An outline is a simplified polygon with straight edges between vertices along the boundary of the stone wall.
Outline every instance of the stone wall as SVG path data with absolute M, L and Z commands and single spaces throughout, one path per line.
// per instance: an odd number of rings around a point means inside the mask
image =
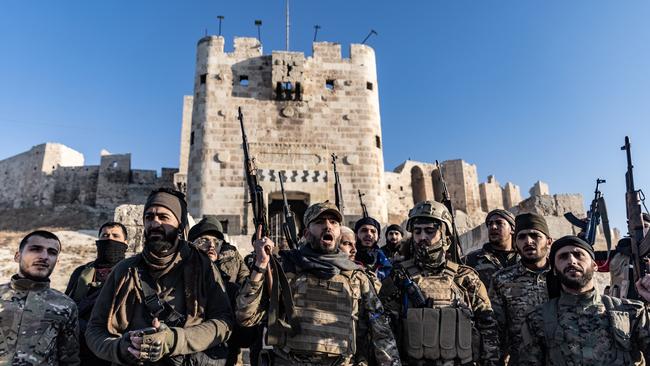
M 347 224 L 362 216 L 357 191 L 363 191 L 369 212 L 383 222 L 387 221 L 382 145 L 374 51 L 366 45 L 351 45 L 349 59 L 341 58 L 341 45 L 324 42 L 314 43 L 312 58 L 298 52 L 273 52 L 269 55 L 262 54 L 261 44 L 254 38 L 235 38 L 234 53 L 225 53 L 223 37 L 210 36 L 199 40 L 193 102 L 192 121 L 187 183 L 190 213 L 194 216 L 214 215 L 227 222 L 230 228 L 238 228 L 240 234 L 250 234 L 252 219 L 244 179 L 240 129 L 237 114 L 238 107 L 242 108 L 251 152 L 260 170 L 259 179 L 269 205 L 270 221 L 277 213 L 277 206 L 272 203 L 279 198 L 278 171 L 286 171 L 288 198 L 302 208 L 312 203 L 334 198 L 330 155 L 335 152 L 340 158 L 338 166 L 342 183 Z M 302 219 L 302 210 L 298 209 L 297 216 Z
M 484 212 L 489 212 L 495 209 L 504 207 L 503 205 L 504 201 L 502 188 L 501 187 L 494 176 L 490 175 L 488 178 L 487 182 L 479 184 L 479 188 L 481 201 L 481 207 Z
M 18 209 L 34 207 L 54 207 L 64 205 L 83 205 L 105 210 L 110 213 L 118 205 L 124 203 L 143 203 L 151 190 L 160 187 L 173 187 L 174 174 L 179 170 L 170 168 L 163 168 L 159 178 L 155 170 L 131 170 L 131 154 L 118 154 L 102 153 L 100 166 L 85 166 L 82 154 L 64 145 L 56 143 L 47 143 L 33 147 L 28 151 L 0 161 L 0 209 Z

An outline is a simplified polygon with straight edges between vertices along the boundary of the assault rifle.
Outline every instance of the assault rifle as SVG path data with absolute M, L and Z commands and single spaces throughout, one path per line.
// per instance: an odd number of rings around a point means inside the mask
M 338 158 L 336 154 L 331 153 L 334 176 L 335 203 L 341 215 L 343 215 L 344 207 L 344 203 L 341 184 L 337 167 L 336 162 Z
M 599 185 L 607 181 L 603 179 L 597 178 L 596 183 L 596 187 L 594 193 L 594 198 L 591 203 L 586 220 L 579 219 L 571 212 L 564 213 L 564 216 L 571 224 L 581 229 L 580 235 L 593 247 L 595 244 L 597 229 L 602 219 L 602 227 L 607 246 L 607 252 L 596 251 L 596 260 L 599 264 L 599 271 L 607 271 L 606 268 L 611 250 L 611 234 L 605 201 L 603 196 L 599 189 Z
M 456 217 L 455 213 L 449 192 L 438 160 L 436 160 L 436 165 L 439 175 L 443 190 L 442 194 L 443 196 L 441 203 L 443 203 L 447 208 L 451 216 L 452 228 L 452 235 L 451 258 L 455 263 L 462 263 L 462 250 L 461 243 L 456 224 Z
M 251 201 L 250 201 L 252 209 L 254 227 L 257 229 L 261 227 L 261 236 L 269 236 L 269 229 L 267 220 L 266 209 L 264 202 L 264 195 L 262 187 L 259 184 L 257 180 L 257 170 L 254 161 L 250 158 L 248 142 L 244 127 L 243 114 L 240 106 L 238 109 L 238 119 L 240 123 L 242 135 L 242 143 L 244 158 L 244 165 L 248 190 Z
M 277 175 L 279 176 L 281 191 L 283 199 L 283 207 L 284 221 L 282 225 L 283 232 L 288 245 L 290 249 L 296 249 L 298 246 L 298 240 L 296 230 L 296 224 L 294 215 L 289 206 L 285 192 L 283 183 L 284 175 L 282 171 Z
M 626 182 L 626 207 L 628 230 L 628 234 L 631 240 L 631 248 L 634 276 L 634 282 L 643 277 L 648 272 L 645 264 L 642 265 L 642 257 L 648 253 L 639 251 L 644 241 L 643 222 L 641 208 L 641 191 L 636 189 L 634 185 L 633 168 L 631 154 L 630 141 L 628 135 L 625 138 L 625 145 L 620 148 L 626 152 L 627 161 Z
M 268 325 L 267 342 L 277 344 L 279 335 L 279 328 L 291 329 L 291 323 L 293 323 L 293 317 L 294 309 L 290 286 L 282 267 L 275 256 L 267 250 L 270 260 L 266 275 L 267 277 L 267 285 L 270 297 L 268 315 Z M 247 184 L 250 197 L 253 214 L 253 222 L 256 229 L 255 239 L 262 239 L 263 236 L 269 237 L 269 230 L 266 213 L 266 207 L 264 203 L 264 195 L 263 190 L 257 180 L 257 170 L 253 161 L 250 157 L 247 137 L 245 132 L 242 112 L 240 106 L 238 109 L 238 119 L 240 123 L 242 134 L 242 144 L 244 156 L 244 164 Z M 283 309 L 289 324 L 281 320 L 281 312 Z
M 405 268 L 398 264 L 393 268 L 393 272 L 395 275 L 399 286 L 408 300 L 412 303 L 415 308 L 420 308 L 425 307 L 426 303 L 426 299 L 423 294 L 420 288 L 412 279 Z M 404 306 L 404 311 L 406 311 L 407 306 Z
M 358 190 L 358 194 L 361 208 L 362 208 L 363 217 L 365 218 L 369 217 L 367 207 L 363 201 L 363 196 L 366 194 L 362 194 L 360 190 Z

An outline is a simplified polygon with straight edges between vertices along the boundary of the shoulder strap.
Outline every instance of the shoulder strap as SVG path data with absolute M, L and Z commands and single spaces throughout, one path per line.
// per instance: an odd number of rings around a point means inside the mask
M 555 334 L 558 324 L 558 299 L 554 298 L 543 305 L 543 311 L 544 331 L 546 342 L 548 348 L 547 353 L 555 366 L 565 366 L 566 364 L 561 352 L 559 343 L 555 339 Z
M 157 318 L 162 322 L 164 322 L 170 326 L 183 326 L 187 317 L 181 314 L 173 308 L 164 300 L 160 296 L 156 289 L 157 287 L 153 279 L 148 272 L 142 268 L 141 261 L 137 267 L 137 274 L 136 279 L 142 289 L 144 304 L 152 318 Z

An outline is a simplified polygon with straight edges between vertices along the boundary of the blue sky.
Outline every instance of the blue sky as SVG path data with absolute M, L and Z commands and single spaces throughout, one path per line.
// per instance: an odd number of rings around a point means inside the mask
M 619 150 L 625 135 L 631 135 L 638 187 L 647 187 L 650 182 L 650 145 L 645 142 L 649 132 L 650 96 L 650 2 L 638 0 L 619 1 L 591 0 L 527 0 L 475 1 L 465 0 L 393 2 L 383 1 L 291 1 L 292 49 L 310 54 L 314 24 L 320 24 L 319 40 L 340 42 L 346 55 L 349 43 L 359 43 L 372 28 L 379 33 L 367 42 L 376 50 L 386 170 L 391 170 L 405 159 L 428 161 L 461 158 L 477 165 L 481 181 L 493 173 L 502 184 L 509 180 L 521 186 L 523 194 L 538 178 L 549 183 L 552 192 L 584 193 L 589 200 L 597 176 L 608 180 L 603 188 L 614 224 L 624 226 L 624 154 Z M 214 35 L 218 28 L 217 15 L 224 15 L 223 34 L 230 49 L 233 36 L 256 36 L 253 20 L 261 18 L 264 50 L 284 49 L 284 1 L 105 0 L 34 1 L 0 1 L 0 160 L 46 141 L 61 142 L 83 153 L 88 164 L 97 164 L 102 147 L 114 153 L 131 152 L 135 168 L 177 167 L 182 96 L 192 93 L 196 43 L 206 30 Z

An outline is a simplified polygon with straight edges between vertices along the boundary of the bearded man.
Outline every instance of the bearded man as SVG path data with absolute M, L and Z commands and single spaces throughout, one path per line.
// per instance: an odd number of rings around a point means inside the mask
M 144 230 L 145 242 L 143 252 L 120 262 L 108 276 L 95 305 L 86 332 L 86 340 L 89 348 L 98 356 L 115 364 L 178 365 L 220 365 L 225 362 L 206 350 L 214 350 L 228 339 L 232 326 L 232 317 L 230 304 L 217 270 L 206 255 L 184 240 L 187 226 L 187 212 L 184 194 L 168 189 L 157 189 L 150 194 L 144 208 Z
M 650 350 L 650 323 L 647 309 L 641 301 L 622 299 L 599 294 L 594 285 L 593 275 L 597 268 L 594 251 L 590 244 L 576 236 L 564 236 L 553 243 L 550 255 L 551 266 L 556 276 L 560 278 L 561 288 L 560 295 L 538 307 L 528 315 L 521 332 L 522 338 L 519 355 L 520 364 L 536 366 L 548 365 L 552 366 L 573 365 L 608 366 L 639 365 L 643 364 L 643 353 L 647 355 Z M 650 300 L 650 275 L 636 282 L 638 292 L 646 301 Z
M 454 365 L 479 365 L 490 366 L 498 364 L 499 352 L 497 326 L 486 290 L 477 273 L 472 268 L 447 260 L 447 253 L 452 243 L 452 216 L 444 205 L 435 201 L 423 201 L 416 204 L 409 212 L 407 229 L 411 234 L 411 240 L 404 250 L 406 260 L 395 263 L 395 269 L 389 278 L 383 282 L 380 295 L 391 315 L 398 335 L 402 360 L 409 365 L 419 366 Z M 416 289 L 421 293 L 415 297 Z
M 370 358 L 368 350 L 373 349 L 377 365 L 401 365 L 391 330 L 381 304 L 370 281 L 361 267 L 350 260 L 347 254 L 339 250 L 342 216 L 335 205 L 328 201 L 312 205 L 306 211 L 304 217 L 306 243 L 299 249 L 280 251 L 277 260 L 280 266 L 274 270 L 284 269 L 291 289 L 289 301 L 285 302 L 284 313 L 279 315 L 283 321 L 284 326 L 275 327 L 271 321 L 276 315 L 265 297 L 265 288 L 274 286 L 271 276 L 266 276 L 275 244 L 271 239 L 264 237 L 254 241 L 255 259 L 251 274 L 238 295 L 236 317 L 242 326 L 258 325 L 268 313 L 269 323 L 267 344 L 274 346 L 272 352 L 273 364 L 277 366 L 296 365 L 349 365 L 366 364 Z M 371 345 L 363 344 L 366 339 L 370 339 Z
M 543 216 L 533 213 L 519 214 L 515 219 L 515 245 L 520 256 L 520 260 L 517 264 L 498 271 L 493 275 L 489 293 L 490 298 L 499 326 L 499 335 L 502 352 L 502 360 L 510 365 L 519 365 L 519 346 L 521 342 L 521 328 L 528 313 L 548 300 L 547 275 L 550 269 L 548 255 L 552 242 L 546 221 Z

